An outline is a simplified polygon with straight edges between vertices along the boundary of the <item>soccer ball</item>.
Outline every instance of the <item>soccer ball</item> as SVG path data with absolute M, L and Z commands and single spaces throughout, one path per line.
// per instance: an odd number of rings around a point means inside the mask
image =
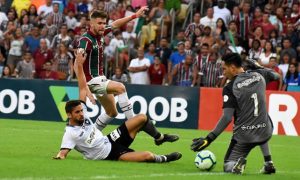
M 215 155 L 210 151 L 208 150 L 205 150 L 198 152 L 196 155 L 195 161 L 194 162 L 197 168 L 201 170 L 205 170 L 209 171 L 213 169 L 215 167 L 216 163 L 216 159 Z

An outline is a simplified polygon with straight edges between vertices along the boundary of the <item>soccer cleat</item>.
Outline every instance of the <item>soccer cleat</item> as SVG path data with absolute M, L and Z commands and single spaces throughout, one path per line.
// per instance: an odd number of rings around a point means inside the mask
M 275 169 L 274 165 L 272 161 L 268 162 L 265 162 L 264 166 L 263 167 L 260 171 L 262 174 L 270 174 L 274 173 L 275 175 L 276 171 L 276 167 Z
M 172 153 L 171 153 L 167 155 L 165 155 L 167 159 L 166 162 L 169 162 L 179 160 L 182 156 L 182 154 L 178 152 L 174 152 Z
M 242 174 L 245 168 L 246 163 L 246 159 L 244 157 L 240 157 L 234 166 L 232 170 L 232 173 L 237 174 Z
M 179 136 L 175 135 L 168 134 L 164 134 L 162 139 L 156 139 L 154 140 L 156 145 L 160 145 L 164 143 L 165 142 L 174 142 L 178 140 L 179 138 Z

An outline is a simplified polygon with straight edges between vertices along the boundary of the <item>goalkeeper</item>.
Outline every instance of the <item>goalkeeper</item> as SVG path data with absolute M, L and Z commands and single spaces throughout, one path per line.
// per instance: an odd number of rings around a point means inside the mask
M 275 173 L 275 168 L 272 161 L 268 143 L 272 135 L 273 127 L 272 122 L 267 112 L 266 105 L 265 88 L 266 90 L 266 81 L 270 81 L 278 79 L 279 75 L 273 71 L 268 69 L 264 69 L 256 64 L 252 61 L 248 61 L 244 66 L 247 66 L 248 70 L 244 70 L 242 61 L 239 55 L 235 53 L 226 54 L 222 59 L 223 73 L 230 81 L 223 89 L 223 114 L 215 128 L 207 136 L 194 139 L 190 149 L 197 151 L 201 151 L 207 147 L 221 134 L 231 121 L 234 115 L 234 126 L 232 139 L 224 159 L 224 171 L 239 174 L 243 173 L 246 163 L 246 158 L 250 151 L 256 146 L 260 146 L 264 157 L 265 163 L 261 171 L 262 173 L 267 174 Z

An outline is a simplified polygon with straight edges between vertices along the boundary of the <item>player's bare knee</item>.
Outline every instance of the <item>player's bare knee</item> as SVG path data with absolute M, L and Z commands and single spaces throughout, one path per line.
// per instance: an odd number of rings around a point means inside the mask
M 153 161 L 154 160 L 154 156 L 153 153 L 149 152 L 150 151 L 145 151 L 143 156 L 145 159 L 145 161 Z
M 117 94 L 121 94 L 126 92 L 126 90 L 125 86 L 121 83 L 118 82 L 117 89 L 116 87 Z
M 118 114 L 118 112 L 114 110 L 113 110 L 109 112 L 106 112 L 109 117 L 116 117 Z
M 147 122 L 147 118 L 149 118 L 144 114 L 140 114 L 136 115 L 141 122 L 146 123 Z

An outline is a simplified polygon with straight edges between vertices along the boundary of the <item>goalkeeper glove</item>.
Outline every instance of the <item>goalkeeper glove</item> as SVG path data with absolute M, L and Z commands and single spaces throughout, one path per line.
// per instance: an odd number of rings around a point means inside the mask
M 202 137 L 198 138 L 193 139 L 193 142 L 191 146 L 191 150 L 196 151 L 200 151 L 204 149 L 209 146 L 212 141 L 209 137 L 204 138 Z

